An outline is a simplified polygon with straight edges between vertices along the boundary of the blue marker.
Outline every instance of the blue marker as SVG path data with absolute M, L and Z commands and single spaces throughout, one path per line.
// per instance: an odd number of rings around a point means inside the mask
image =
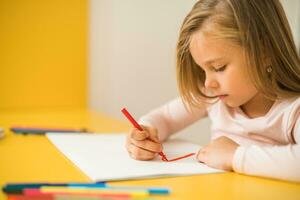
M 91 187 L 96 188 L 100 188 L 112 190 L 122 190 L 126 191 L 135 190 L 135 191 L 137 190 L 146 191 L 150 194 L 155 195 L 153 194 L 160 195 L 166 195 L 170 194 L 170 189 L 166 188 L 158 187 L 146 187 L 140 186 L 142 187 L 136 186 L 116 186 L 104 184 L 100 185 L 87 186 L 86 187 L 90 188 Z M 78 186 L 68 186 L 71 187 L 85 187 L 85 186 L 81 186 L 77 185 Z
M 130 186 L 106 186 L 104 187 L 110 189 L 123 190 L 127 190 L 125 191 L 130 190 L 128 191 L 133 190 L 144 190 L 148 191 L 149 194 L 156 195 L 166 195 L 170 194 L 170 189 L 166 188 L 154 187 L 153 188 L 149 187 L 150 188 L 146 187 Z

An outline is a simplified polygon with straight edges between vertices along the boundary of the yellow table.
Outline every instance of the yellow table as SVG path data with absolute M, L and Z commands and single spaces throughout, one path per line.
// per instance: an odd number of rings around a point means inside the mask
M 6 137 L 0 140 L 0 187 L 9 182 L 86 182 L 91 181 L 85 175 L 68 160 L 43 136 L 33 135 L 15 135 L 7 130 L 13 125 L 34 125 L 76 127 L 86 127 L 96 132 L 125 132 L 130 126 L 128 123 L 122 122 L 101 114 L 84 110 L 74 110 L 63 109 L 59 110 L 30 110 L 16 111 L 10 110 L 4 111 L 0 111 L 0 127 L 6 128 Z M 171 188 L 172 194 L 166 197 L 155 197 L 155 199 L 229 199 L 241 199 L 245 200 L 250 199 L 290 199 L 300 199 L 300 184 L 247 176 L 233 173 L 226 173 L 222 174 L 215 174 L 191 176 L 130 181 L 114 182 L 113 184 L 156 186 L 166 186 Z M 5 195 L 1 192 L 0 199 L 5 199 Z

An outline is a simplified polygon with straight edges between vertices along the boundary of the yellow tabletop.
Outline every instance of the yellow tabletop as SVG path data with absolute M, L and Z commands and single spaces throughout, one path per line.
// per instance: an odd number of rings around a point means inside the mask
M 37 135 L 17 135 L 10 132 L 9 128 L 14 125 L 23 125 L 67 127 L 79 128 L 85 127 L 92 131 L 108 133 L 113 132 L 125 132 L 130 126 L 128 123 L 119 121 L 105 115 L 85 110 L 75 110 L 62 109 L 58 110 L 33 110 L 14 111 L 12 110 L 0 111 L 0 127 L 5 128 L 5 137 L 0 140 L 0 186 L 10 182 L 90 182 L 89 178 L 87 177 L 67 159 L 49 142 L 45 136 Z M 155 197 L 154 199 L 228 199 L 241 199 L 245 200 L 250 199 L 300 199 L 300 184 L 286 182 L 247 176 L 234 173 L 225 173 L 223 174 L 217 174 L 199 175 L 180 177 L 165 178 L 130 181 L 114 182 L 110 184 L 123 185 L 160 186 L 169 187 L 172 191 L 171 195 L 164 197 Z M 0 199 L 5 199 L 5 195 L 1 192 Z

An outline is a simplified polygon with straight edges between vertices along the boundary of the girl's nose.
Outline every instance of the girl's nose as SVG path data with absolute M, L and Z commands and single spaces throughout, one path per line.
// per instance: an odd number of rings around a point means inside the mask
M 218 88 L 219 86 L 218 82 L 215 80 L 208 78 L 206 78 L 205 83 L 205 87 L 208 89 L 214 88 Z

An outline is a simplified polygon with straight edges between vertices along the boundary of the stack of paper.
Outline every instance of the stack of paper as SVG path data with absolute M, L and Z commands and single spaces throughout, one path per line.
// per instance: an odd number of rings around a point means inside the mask
M 52 133 L 46 135 L 49 139 L 58 149 L 93 181 L 125 180 L 126 179 L 137 179 L 154 177 L 173 176 L 177 176 L 223 172 L 223 171 L 211 168 L 197 161 L 195 156 L 172 162 L 162 162 L 159 156 L 155 159 L 150 161 L 138 161 L 131 158 L 128 154 L 125 147 L 125 134 L 59 134 Z M 163 144 L 164 149 L 163 150 L 169 159 L 198 151 L 200 147 L 197 145 L 192 143 L 179 140 L 171 140 Z

